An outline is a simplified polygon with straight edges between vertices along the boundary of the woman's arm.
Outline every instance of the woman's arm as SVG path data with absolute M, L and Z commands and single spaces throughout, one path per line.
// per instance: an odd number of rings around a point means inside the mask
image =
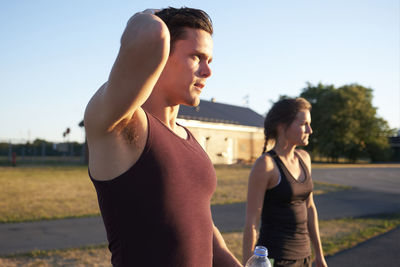
M 307 200 L 306 204 L 307 206 L 307 210 L 308 224 L 307 224 L 311 242 L 313 247 L 316 254 L 316 267 L 328 267 L 324 257 L 323 250 L 320 238 L 319 226 L 317 210 L 313 198 L 313 193 L 311 193 Z M 309 155 L 306 151 L 302 150 L 298 150 L 299 153 L 306 165 L 311 176 L 311 159 Z
M 313 200 L 313 194 L 311 193 L 307 201 L 307 205 L 308 225 L 308 229 L 312 245 L 316 254 L 316 266 L 319 267 L 327 267 L 327 264 L 324 257 L 320 236 L 318 218 L 317 210 L 315 204 Z
M 267 155 L 262 155 L 255 163 L 249 177 L 245 224 L 243 236 L 243 263 L 245 264 L 252 254 L 254 248 L 257 241 L 257 232 L 259 225 L 263 204 L 265 193 L 267 189 L 276 185 L 279 174 L 275 168 L 272 158 Z

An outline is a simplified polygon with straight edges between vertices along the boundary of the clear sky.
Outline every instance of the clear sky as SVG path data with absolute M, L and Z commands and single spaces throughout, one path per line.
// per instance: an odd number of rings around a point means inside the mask
M 204 9 L 211 17 L 214 24 L 214 57 L 212 65 L 213 73 L 200 98 L 208 100 L 215 96 L 217 102 L 242 105 L 247 95 L 249 107 L 263 115 L 280 95 L 298 96 L 307 83 L 333 84 L 337 87 L 351 83 L 356 83 L 373 89 L 374 95 L 373 105 L 378 108 L 378 115 L 387 120 L 392 128 L 400 128 L 400 9 L 398 0 L 346 0 L 324 1 L 318 0 L 245 1 L 241 0 L 219 1 L 215 0 L 171 1 L 152 0 L 140 1 L 94 1 L 6 0 L 0 2 L 0 96 L 0 141 L 33 141 L 36 137 L 52 141 L 63 141 L 62 134 L 68 126 L 72 129 L 68 140 L 84 141 L 84 132 L 77 124 L 82 120 L 86 104 L 97 89 L 106 80 L 119 48 L 119 39 L 128 19 L 135 13 L 148 8 L 178 7 L 185 6 Z

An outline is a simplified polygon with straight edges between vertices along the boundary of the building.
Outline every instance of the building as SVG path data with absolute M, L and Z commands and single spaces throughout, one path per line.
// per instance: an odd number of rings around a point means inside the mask
M 389 137 L 389 143 L 391 148 L 393 152 L 391 159 L 392 161 L 396 162 L 400 162 L 400 131 L 399 129 L 398 135 L 393 137 Z
M 201 100 L 199 106 L 195 107 L 190 107 L 181 105 L 179 110 L 177 122 L 190 130 L 207 153 L 214 164 L 231 164 L 241 162 L 252 162 L 261 154 L 264 142 L 264 117 L 249 108 L 219 103 L 212 101 Z
M 189 129 L 206 152 L 214 164 L 250 163 L 260 156 L 264 143 L 264 128 L 263 126 L 264 120 L 263 116 L 248 108 L 226 104 L 217 103 L 213 100 L 211 101 L 201 100 L 199 106 L 192 107 L 181 105 L 178 114 L 177 122 Z M 83 127 L 83 121 L 78 125 Z

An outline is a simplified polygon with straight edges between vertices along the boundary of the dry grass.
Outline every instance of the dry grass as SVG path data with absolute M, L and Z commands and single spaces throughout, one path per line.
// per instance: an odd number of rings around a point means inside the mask
M 0 223 L 4 223 L 73 217 L 92 216 L 99 215 L 99 211 L 96 193 L 87 173 L 87 167 L 83 166 L 57 167 L 42 167 L 0 167 Z M 235 165 L 231 166 L 216 166 L 216 170 L 218 178 L 218 185 L 211 202 L 213 204 L 223 204 L 239 202 L 245 202 L 247 195 L 247 184 L 251 166 L 246 166 Z M 345 189 L 345 187 L 337 186 L 329 184 L 315 182 L 315 194 Z
M 94 188 L 89 179 L 87 173 L 87 168 L 74 166 L 76 167 L 21 167 L 16 168 L 8 167 L 0 167 L 0 222 L 9 222 L 24 221 L 82 216 L 95 215 L 99 214 L 97 198 Z
M 320 233 L 324 249 L 327 255 L 332 255 L 338 252 L 352 247 L 362 242 L 391 230 L 400 226 L 400 214 L 388 214 L 371 217 L 350 218 L 336 219 L 338 220 L 320 221 Z
M 325 194 L 325 193 L 338 191 L 351 189 L 351 187 L 342 185 L 327 183 L 328 182 L 313 181 L 314 185 L 313 193 L 314 195 Z
M 323 221 L 320 221 L 320 232 L 325 256 L 331 256 L 342 250 L 351 248 L 358 244 L 378 235 L 382 234 L 400 226 L 400 214 L 392 214 L 390 215 L 382 215 L 374 217 L 354 218 L 347 218 Z M 242 232 L 233 232 L 231 233 L 224 233 L 223 235 L 228 247 L 241 262 L 242 259 L 242 240 L 243 236 Z
M 342 250 L 350 248 L 366 240 L 400 226 L 400 214 L 392 214 L 366 218 L 349 218 L 325 221 L 320 221 L 320 229 L 325 255 L 332 255 Z M 110 254 L 105 245 L 101 246 L 77 249 L 46 251 L 35 252 L 27 254 L 4 257 L 0 257 L 0 266 L 46 266 L 90 266 L 94 267 L 103 266 L 111 266 L 110 261 Z M 229 248 L 240 261 L 242 260 L 242 238 L 243 236 L 241 232 L 222 233 Z
M 17 267 L 21 266 L 32 267 L 59 267 L 63 266 L 80 267 L 110 267 L 111 265 L 110 261 L 111 255 L 108 249 L 105 245 L 93 247 L 80 248 L 64 250 L 44 251 L 37 251 L 30 253 L 5 257 L 0 258 L 0 266 L 9 267 Z
M 247 190 L 248 178 L 251 170 L 251 166 L 243 165 L 224 166 L 215 166 L 216 172 L 218 179 L 218 184 L 211 201 L 211 204 L 224 204 L 231 203 L 242 202 L 246 201 L 247 195 Z
M 0 222 L 22 221 L 95 215 L 99 214 L 96 194 L 87 174 L 87 167 L 80 166 L 72 167 L 0 167 Z M 340 250 L 351 247 L 360 242 L 394 228 L 400 225 L 400 214 L 389 216 L 382 216 L 378 218 L 362 218 L 325 221 L 320 221 L 321 234 L 326 255 L 330 255 Z M 110 254 L 105 246 L 87 248 L 36 252 L 8 257 L 0 257 L 0 266 L 110 266 Z M 247 181 L 251 166 L 216 166 L 218 181 L 218 186 L 212 201 L 213 204 L 220 204 L 245 201 L 247 192 Z M 228 246 L 240 260 L 241 258 L 242 233 L 238 232 L 222 233 Z M 344 189 L 341 187 L 328 184 L 316 183 L 316 192 L 323 192 Z

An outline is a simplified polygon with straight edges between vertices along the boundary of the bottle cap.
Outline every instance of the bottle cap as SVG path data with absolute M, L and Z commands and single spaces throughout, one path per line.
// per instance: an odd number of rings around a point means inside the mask
M 268 256 L 268 251 L 266 247 L 262 246 L 256 246 L 254 251 L 254 255 L 260 256 L 264 256 L 264 257 Z

